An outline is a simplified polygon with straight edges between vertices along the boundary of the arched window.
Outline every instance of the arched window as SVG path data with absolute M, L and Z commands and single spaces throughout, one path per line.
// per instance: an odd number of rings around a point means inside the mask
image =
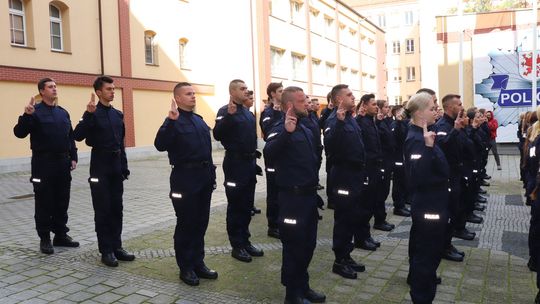
M 145 60 L 146 64 L 155 65 L 157 64 L 156 44 L 155 39 L 156 33 L 152 31 L 145 31 L 144 41 L 145 43 Z
M 181 69 L 188 69 L 188 53 L 187 49 L 188 43 L 188 39 L 184 38 L 181 38 L 179 41 L 179 65 Z
M 22 0 L 9 0 L 9 10 L 10 24 L 11 44 L 16 45 L 25 46 L 27 45 L 26 32 L 26 24 L 24 8 L 24 4 Z
M 50 6 L 49 4 L 50 22 L 51 48 L 52 50 L 63 51 L 63 47 L 62 24 L 62 17 L 61 10 L 56 6 L 51 4 Z

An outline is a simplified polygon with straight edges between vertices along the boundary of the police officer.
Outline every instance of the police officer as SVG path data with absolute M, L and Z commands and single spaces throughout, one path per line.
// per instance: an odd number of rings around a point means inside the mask
M 277 201 L 278 190 L 275 179 L 275 167 L 272 161 L 266 157 L 264 157 L 267 193 L 266 200 L 267 204 L 266 215 L 268 223 L 268 228 L 267 235 L 271 237 L 279 239 L 278 219 L 279 211 L 279 207 Z M 282 119 L 283 115 L 281 108 L 281 96 L 283 91 L 283 87 L 282 83 L 278 83 L 272 82 L 267 86 L 268 105 L 261 114 L 259 124 L 261 128 L 264 141 L 267 141 L 267 135 L 270 133 L 272 126 Z
M 70 229 L 66 226 L 68 219 L 67 209 L 68 210 L 70 197 L 71 175 L 70 170 L 75 170 L 77 163 L 77 151 L 73 136 L 73 130 L 68 112 L 56 104 L 57 94 L 56 82 L 50 78 L 43 78 L 38 83 L 38 90 L 43 102 L 36 104 L 33 96 L 29 104 L 25 106 L 24 114 L 20 116 L 14 128 L 15 137 L 24 138 L 30 133 L 30 146 L 32 151 L 31 168 L 31 181 L 33 185 L 35 196 L 35 220 L 37 233 L 40 238 L 40 252 L 47 254 L 55 253 L 53 246 L 78 247 L 79 243 L 73 240 L 67 233 Z M 52 245 L 50 237 L 51 230 L 55 234 Z
M 346 84 L 335 85 L 331 91 L 332 101 L 337 109 L 329 117 L 327 121 L 327 127 L 324 138 L 325 145 L 334 162 L 330 174 L 334 182 L 335 202 L 333 238 L 333 250 L 336 257 L 332 268 L 333 272 L 345 278 L 357 279 L 357 272 L 365 272 L 365 266 L 354 261 L 350 255 L 354 247 L 353 240 L 353 232 L 358 229 L 358 222 L 367 223 L 372 211 L 360 202 L 364 199 L 364 183 L 366 179 L 365 164 L 365 151 L 360 128 L 352 116 L 355 106 L 353 94 Z
M 243 262 L 252 262 L 252 256 L 260 257 L 264 255 L 263 251 L 253 246 L 249 240 L 249 226 L 251 219 L 252 199 L 254 194 L 256 181 L 256 172 L 257 142 L 255 117 L 243 104 L 248 97 L 246 84 L 242 80 L 236 79 L 230 82 L 229 87 L 230 99 L 228 104 L 219 109 L 213 131 L 214 138 L 222 143 L 226 151 L 223 163 L 223 169 L 225 176 L 224 185 L 228 203 L 227 208 L 227 230 L 230 243 L 233 248 L 231 256 Z
M 390 231 L 395 228 L 395 225 L 388 223 L 386 219 L 385 202 L 382 194 L 384 186 L 384 174 L 385 172 L 381 142 L 381 136 L 380 125 L 383 118 L 382 113 L 378 113 L 378 108 L 374 94 L 366 94 L 361 97 L 361 102 L 366 112 L 365 116 L 358 116 L 357 121 L 361 129 L 366 152 L 366 167 L 369 183 L 367 190 L 368 193 L 372 193 L 375 195 L 369 195 L 366 200 L 369 206 L 371 206 L 375 220 L 372 228 L 385 231 Z M 370 250 L 368 248 L 359 247 L 361 248 Z
M 296 304 L 305 303 L 304 299 L 316 303 L 322 303 L 327 298 L 322 294 L 310 289 L 308 270 L 316 245 L 317 231 L 317 193 L 316 187 L 318 183 L 317 164 L 317 151 L 311 131 L 301 122 L 300 118 L 307 116 L 306 96 L 300 87 L 288 87 L 283 91 L 282 100 L 282 108 L 287 111 L 284 120 L 275 125 L 268 137 L 264 150 L 265 155 L 274 161 L 276 169 L 276 182 L 279 188 L 278 198 L 279 206 L 279 223 L 280 235 L 283 247 L 282 254 L 281 283 L 286 287 L 285 303 Z
M 329 174 L 331 170 L 332 165 L 332 161 L 328 154 L 325 148 L 325 158 L 326 156 L 325 168 L 327 175 L 326 186 L 327 202 L 327 206 L 330 210 L 334 208 L 333 195 L 334 197 L 333 191 L 332 180 Z M 329 116 L 332 112 L 334 107 L 333 103 L 331 101 L 331 91 L 327 95 L 327 107 L 321 111 L 321 115 L 319 119 L 319 127 L 323 130 L 323 134 L 326 127 L 326 122 Z
M 248 93 L 248 98 L 243 102 L 243 106 L 255 117 L 255 115 L 253 112 L 249 111 L 254 104 L 254 91 L 252 90 L 248 90 L 247 95 Z M 254 191 L 250 194 L 249 201 L 250 199 L 251 211 L 251 216 L 253 216 L 261 213 L 261 209 L 260 209 L 255 206 L 255 191 Z M 262 168 L 258 165 L 256 163 L 256 175 L 261 176 L 263 175 Z M 258 159 L 262 155 L 259 151 L 256 151 Z
M 196 102 L 195 91 L 189 83 L 181 82 L 176 85 L 173 91 L 174 95 L 168 117 L 158 131 L 154 144 L 158 151 L 167 151 L 172 170 L 170 178 L 170 196 L 177 217 L 177 221 L 174 237 L 174 244 L 176 260 L 180 270 L 180 279 L 187 284 L 193 286 L 199 285 L 199 278 L 214 279 L 218 278 L 218 273 L 208 268 L 204 262 L 204 236 L 208 226 L 211 196 L 215 186 L 216 175 L 211 153 L 212 149 L 210 137 L 210 129 L 199 115 L 193 112 Z
M 394 119 L 391 125 L 391 129 L 394 139 L 395 145 L 395 149 L 393 153 L 392 191 L 392 198 L 394 206 L 393 214 L 401 216 L 410 216 L 410 210 L 405 205 L 408 200 L 408 192 L 404 164 L 404 145 L 408 130 L 408 126 L 410 121 L 407 116 L 404 109 L 401 105 L 397 105 L 392 109 L 392 113 Z
M 93 93 L 81 120 L 75 129 L 74 134 L 75 140 L 80 141 L 84 140 L 88 146 L 92 147 L 90 165 L 90 176 L 89 180 L 95 216 L 95 227 L 97 235 L 99 251 L 102 255 L 101 260 L 105 265 L 112 267 L 118 267 L 118 260 L 125 261 L 133 261 L 136 257 L 123 249 L 121 240 L 123 213 L 123 181 L 128 179 L 130 172 L 128 167 L 124 144 L 125 134 L 125 129 L 122 112 L 114 108 L 111 104 L 114 98 L 115 87 L 113 79 L 107 76 L 98 76 L 93 85 L 95 93 L 98 97 L 98 103 L 95 102 L 95 97 Z
M 308 105 L 308 116 L 301 119 L 305 120 L 304 125 L 310 129 L 314 137 L 315 144 L 317 148 L 318 158 L 319 160 L 318 165 L 319 170 L 322 163 L 322 157 L 323 147 L 321 139 L 321 131 L 319 127 L 319 119 L 315 110 L 314 111 L 314 106 L 313 102 L 310 97 L 306 95 L 306 101 Z M 321 190 L 325 187 L 319 184 L 317 186 L 317 190 Z
M 448 189 L 449 167 L 444 154 L 435 142 L 435 133 L 428 131 L 428 127 L 435 122 L 436 106 L 431 96 L 425 92 L 413 96 L 407 105 L 412 117 L 411 123 L 405 144 L 405 164 L 412 198 L 411 205 L 412 224 L 410 234 L 409 247 L 410 257 L 409 278 L 411 300 L 415 303 L 432 303 L 435 296 L 437 283 L 436 272 L 441 259 L 441 254 L 445 245 L 445 234 L 448 218 Z

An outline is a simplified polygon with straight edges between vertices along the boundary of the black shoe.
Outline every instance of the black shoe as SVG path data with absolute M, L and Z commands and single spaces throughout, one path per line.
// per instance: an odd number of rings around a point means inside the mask
M 410 210 L 404 207 L 402 208 L 394 208 L 393 213 L 395 215 L 407 217 L 411 217 Z
M 436 279 L 436 284 L 439 285 L 442 283 L 442 278 L 439 276 L 437 276 Z
M 323 294 L 319 292 L 317 292 L 310 288 L 304 295 L 304 298 L 313 303 L 324 303 L 326 299 L 326 296 Z
M 285 304 L 309 304 L 309 301 L 306 300 L 307 302 L 304 301 L 305 299 L 301 297 L 297 296 L 295 297 L 286 297 L 284 303 Z
M 488 180 L 490 180 L 492 177 L 486 174 L 484 174 L 483 179 Z
M 135 259 L 135 255 L 129 253 L 125 250 L 123 248 L 119 248 L 119 249 L 114 250 L 114 254 L 117 259 L 121 261 L 132 261 Z
M 69 235 L 65 234 L 66 235 L 55 235 L 54 239 L 53 240 L 53 244 L 54 246 L 65 247 L 73 247 L 71 248 L 79 247 L 79 242 L 73 241 L 73 240 Z
M 326 188 L 320 184 L 317 185 L 317 190 L 322 190 Z
M 381 243 L 377 241 L 370 236 L 371 237 L 367 238 L 367 241 L 372 243 L 373 244 L 378 248 L 381 246 Z
M 214 270 L 209 269 L 206 265 L 202 264 L 204 265 L 195 268 L 194 271 L 197 276 L 201 278 L 208 279 L 217 279 L 218 277 L 218 273 Z
M 481 188 L 478 190 L 478 194 L 487 194 L 487 191 Z
M 458 262 L 462 262 L 464 259 L 464 257 L 458 254 L 457 253 L 447 249 L 448 250 L 445 250 L 442 256 L 442 258 L 448 260 Z
M 255 207 L 252 208 L 252 213 L 256 214 L 260 214 L 261 213 L 261 209 L 259 209 Z
M 358 263 L 351 258 L 352 257 L 346 257 L 348 258 L 344 258 L 341 262 L 341 264 L 344 264 L 350 267 L 350 268 L 356 272 L 364 272 L 365 270 L 365 265 Z
M 540 304 L 540 291 L 539 291 L 536 296 L 535 300 L 535 304 Z
M 385 221 L 381 223 L 375 223 L 373 226 L 374 229 L 385 231 L 390 231 L 394 229 L 395 227 L 395 225 L 389 223 Z
M 111 252 L 112 253 L 108 253 L 102 254 L 101 261 L 101 262 L 107 266 L 112 267 L 117 267 L 118 265 L 118 261 L 114 254 Z
M 332 203 L 327 203 L 327 209 L 329 209 L 334 210 L 335 208 L 334 204 L 333 203 L 331 204 Z
M 457 249 L 454 245 L 450 245 L 449 250 L 462 256 L 463 258 L 465 255 L 465 253 L 464 252 Z
M 278 228 L 268 228 L 267 236 L 268 235 L 270 237 L 277 238 L 275 239 L 280 239 L 280 235 L 279 230 Z
M 466 221 L 470 223 L 481 224 L 483 222 L 483 218 L 473 213 L 466 217 Z
M 236 259 L 240 261 L 245 262 L 247 263 L 252 261 L 252 258 L 250 254 L 243 248 L 233 248 L 232 253 L 231 251 L 231 256 Z
M 454 237 L 459 238 L 465 240 L 472 240 L 475 238 L 476 234 L 465 229 L 457 231 L 454 231 L 453 236 Z
M 489 187 L 490 185 L 490 183 L 484 180 L 483 179 L 480 183 L 481 186 L 484 186 Z
M 481 203 L 487 203 L 487 199 L 484 197 L 480 195 L 479 194 L 477 198 L 476 201 L 476 202 Z
M 481 212 L 485 210 L 486 208 L 485 206 L 478 204 L 480 203 L 475 203 L 474 208 L 472 208 L 476 211 L 480 211 Z
M 191 270 L 192 271 L 181 271 L 180 273 L 180 277 L 181 281 L 182 281 L 188 285 L 193 286 L 198 286 L 199 284 L 199 279 L 195 271 Z
M 257 248 L 250 244 L 244 248 L 247 253 L 251 256 L 260 257 L 262 257 L 264 254 L 263 250 Z
M 527 265 L 530 271 L 534 272 L 538 271 L 537 270 L 536 264 L 532 258 L 533 257 L 530 257 L 528 262 Z
M 334 262 L 332 269 L 332 272 L 337 274 L 345 278 L 352 279 L 357 279 L 357 273 L 350 266 L 343 263 Z
M 370 251 L 375 251 L 377 250 L 377 246 L 374 244 L 366 240 L 362 241 L 355 242 L 355 248 L 358 248 Z
M 54 253 L 54 249 L 51 243 L 51 240 L 46 238 L 44 238 L 40 240 L 40 251 L 45 254 L 52 254 Z

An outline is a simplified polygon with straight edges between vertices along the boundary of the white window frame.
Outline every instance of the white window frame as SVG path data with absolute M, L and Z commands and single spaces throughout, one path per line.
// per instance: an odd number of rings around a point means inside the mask
M 335 85 L 337 77 L 336 68 L 336 64 L 328 62 L 326 62 L 325 67 L 325 82 L 326 84 L 331 86 Z M 332 74 L 334 75 L 329 75 Z
M 274 47 L 270 47 L 271 61 L 271 72 L 272 76 L 279 77 L 284 77 L 283 72 L 283 62 L 285 50 Z
M 401 50 L 400 41 L 398 40 L 394 41 L 392 43 L 393 48 L 392 49 L 392 54 L 400 54 Z
M 327 38 L 335 39 L 335 29 L 334 24 L 335 20 L 334 19 L 330 17 L 324 16 L 324 36 Z
M 386 15 L 383 13 L 378 15 L 378 21 L 379 27 L 384 28 L 386 27 Z
M 306 56 L 300 54 L 292 53 L 291 52 L 292 73 L 292 79 L 295 80 L 305 81 L 307 77 L 306 68 Z
M 13 0 L 9 0 L 9 5 L 10 5 L 9 9 L 10 21 L 11 21 L 13 15 L 22 17 L 22 24 L 23 38 L 24 42 L 22 44 L 14 42 L 11 42 L 11 45 L 22 46 L 27 46 L 27 38 L 26 23 L 26 19 L 24 7 L 24 1 L 20 0 L 17 0 L 21 3 L 22 11 L 20 10 L 15 9 L 11 8 L 11 4 Z M 15 29 L 10 26 L 10 40 L 14 40 L 14 30 Z
M 407 53 L 411 54 L 415 52 L 414 39 L 412 38 L 408 39 L 406 39 L 406 53 Z
M 49 5 L 49 11 L 52 6 L 58 10 L 59 14 L 60 17 L 54 17 L 49 14 L 50 20 L 50 30 L 51 46 L 51 50 L 58 51 L 63 51 L 63 47 L 64 45 L 63 40 L 62 19 L 62 10 L 58 7 L 52 4 Z M 60 36 L 53 35 L 52 26 L 53 28 L 53 23 L 54 23 L 58 24 L 60 32 Z M 57 37 L 60 38 L 60 48 L 58 49 L 53 47 L 53 37 Z
M 407 78 L 405 79 L 408 81 L 414 81 L 416 80 L 415 73 L 415 68 L 414 66 L 412 67 L 406 67 Z
M 147 33 L 145 33 L 144 37 L 145 59 L 145 63 L 149 65 L 156 65 L 155 50 L 155 34 Z M 147 38 L 150 38 L 150 48 L 151 62 L 148 61 L 147 54 Z
M 180 69 L 189 69 L 188 60 L 188 53 L 187 49 L 188 41 L 187 39 L 180 39 L 179 42 L 179 65 Z
M 399 68 L 395 68 L 397 69 L 393 69 L 392 74 L 393 74 L 392 77 L 392 81 L 397 82 L 401 82 L 401 69 Z
M 306 23 L 302 21 L 304 20 L 303 7 L 304 4 L 300 2 L 292 0 L 290 0 L 290 19 L 291 23 L 302 26 Z
M 414 22 L 414 16 L 413 11 L 405 11 L 405 26 L 412 26 Z

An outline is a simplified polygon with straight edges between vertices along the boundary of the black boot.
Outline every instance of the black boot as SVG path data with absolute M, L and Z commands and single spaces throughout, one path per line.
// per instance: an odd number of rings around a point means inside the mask
M 114 254 L 111 252 L 112 253 L 108 253 L 102 254 L 101 260 L 104 265 L 111 267 L 117 267 L 118 265 L 118 261 Z
M 350 279 L 357 279 L 357 273 L 350 267 L 342 261 L 335 261 L 332 267 L 332 272 L 337 274 L 345 278 Z
M 185 283 L 188 285 L 193 286 L 198 286 L 199 284 L 199 279 L 196 273 L 192 270 L 190 271 L 181 271 L 180 275 L 180 279 Z
M 119 249 L 114 250 L 114 254 L 117 259 L 121 261 L 132 261 L 135 259 L 135 255 L 129 253 L 125 250 L 123 248 L 119 248 Z
M 60 235 L 56 234 L 53 240 L 53 244 L 54 246 L 65 247 L 79 247 L 79 242 L 73 240 L 70 236 L 66 234 Z
M 324 303 L 326 299 L 326 296 L 322 293 L 312 290 L 314 289 L 309 288 L 307 292 L 304 294 L 304 298 L 311 302 L 312 303 Z
M 52 254 L 54 253 L 54 249 L 51 243 L 51 242 L 50 238 L 42 238 L 40 241 L 40 251 L 45 254 Z

